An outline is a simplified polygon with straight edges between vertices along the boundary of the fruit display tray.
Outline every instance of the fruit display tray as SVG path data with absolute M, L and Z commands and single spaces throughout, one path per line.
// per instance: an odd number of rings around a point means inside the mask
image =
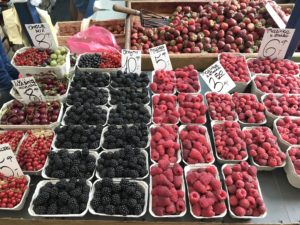
M 296 188 L 299 188 L 300 190 L 300 176 L 296 173 L 295 168 L 289 154 L 290 149 L 298 146 L 292 146 L 287 149 L 286 167 L 285 165 L 284 169 L 286 173 L 287 177 L 287 178 L 290 184 Z

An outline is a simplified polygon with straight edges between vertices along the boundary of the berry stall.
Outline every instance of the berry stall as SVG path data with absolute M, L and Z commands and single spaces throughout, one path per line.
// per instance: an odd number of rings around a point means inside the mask
M 0 224 L 26 225 L 31 224 L 92 224 L 197 224 L 298 224 L 300 219 L 300 82 L 299 53 L 295 52 L 293 58 L 285 57 L 262 56 L 259 51 L 267 28 L 277 29 L 277 25 L 267 9 L 268 4 L 283 22 L 287 23 L 294 5 L 278 5 L 274 2 L 255 0 L 243 0 L 227 2 L 207 2 L 149 1 L 133 0 L 126 3 L 127 8 L 114 6 L 116 11 L 125 11 L 129 14 L 125 20 L 101 21 L 91 20 L 84 29 L 107 29 L 115 42 L 106 44 L 115 50 L 90 51 L 76 52 L 70 41 L 77 32 L 85 32 L 81 22 L 58 22 L 56 26 L 58 40 L 61 46 L 53 48 L 24 47 L 15 52 L 10 63 L 23 75 L 13 83 L 10 93 L 13 99 L 3 104 L 0 110 L 0 152 L 9 152 L 0 164 L 7 161 L 7 169 L 0 168 Z M 164 22 L 163 26 L 149 26 L 147 19 L 149 12 L 141 9 L 151 9 L 160 20 Z M 132 9 L 141 10 L 142 16 Z M 116 51 L 116 43 L 121 47 Z

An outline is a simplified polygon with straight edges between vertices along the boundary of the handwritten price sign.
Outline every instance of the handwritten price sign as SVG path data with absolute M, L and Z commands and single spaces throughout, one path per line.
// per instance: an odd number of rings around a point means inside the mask
M 122 71 L 126 73 L 135 73 L 140 74 L 141 72 L 141 51 L 139 50 L 130 50 L 122 49 Z
M 205 82 L 208 86 L 213 92 L 223 93 L 227 93 L 231 90 L 236 86 L 234 82 L 227 73 L 223 67 L 220 63 L 221 62 L 216 62 L 208 68 L 203 72 L 202 77 Z
M 0 147 L 0 172 L 4 174 L 6 176 L 12 176 L 16 177 L 23 176 L 23 173 L 16 159 L 15 155 L 12 150 L 9 144 L 1 144 Z
M 37 24 L 25 24 L 25 26 L 35 47 L 42 48 L 55 48 L 57 47 L 50 29 L 49 25 L 46 23 L 41 23 Z
M 24 102 L 28 104 L 28 103 L 38 101 L 45 101 L 45 98 L 35 80 L 34 77 L 27 77 L 25 78 L 18 79 L 16 80 L 12 80 L 12 82 L 14 86 L 24 101 Z
M 289 29 L 271 28 L 267 28 L 264 35 L 259 51 L 259 57 L 269 57 L 272 59 L 284 59 L 291 40 L 295 31 L 295 29 Z
M 162 45 L 152 48 L 149 49 L 151 60 L 155 71 L 156 70 L 172 70 L 172 66 L 167 49 L 165 44 L 163 45 Z

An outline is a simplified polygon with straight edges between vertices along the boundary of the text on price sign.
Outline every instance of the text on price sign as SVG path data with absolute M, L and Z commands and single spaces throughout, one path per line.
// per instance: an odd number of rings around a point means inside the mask
M 149 51 L 154 70 L 172 70 L 172 66 L 169 55 L 167 50 L 166 45 L 162 45 L 152 48 L 150 48 Z

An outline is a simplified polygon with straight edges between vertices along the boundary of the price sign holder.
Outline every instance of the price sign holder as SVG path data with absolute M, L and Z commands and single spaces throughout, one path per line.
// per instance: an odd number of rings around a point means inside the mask
M 149 51 L 152 63 L 155 71 L 158 70 L 173 70 L 169 55 L 167 49 L 166 44 L 151 48 L 150 47 Z
M 122 49 L 122 72 L 129 73 L 135 73 L 140 74 L 141 72 L 141 50 L 130 50 Z
M 24 175 L 17 161 L 14 153 L 11 148 L 9 144 L 1 144 L 0 147 L 0 172 L 4 174 L 6 176 L 12 176 L 17 177 L 22 176 Z
M 223 67 L 219 61 L 217 61 L 203 72 L 201 77 L 211 90 L 211 91 L 221 93 L 227 93 L 231 90 L 236 86 L 234 82 L 230 77 Z

